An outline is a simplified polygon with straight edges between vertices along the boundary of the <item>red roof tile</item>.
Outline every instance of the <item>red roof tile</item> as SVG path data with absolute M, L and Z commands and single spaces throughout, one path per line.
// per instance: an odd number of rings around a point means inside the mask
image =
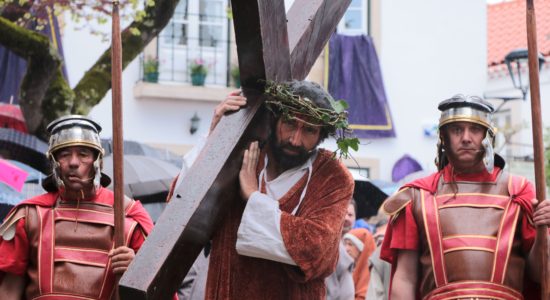
M 522 0 L 517 0 L 495 4 L 489 4 L 487 10 L 487 20 L 488 66 L 494 66 L 504 62 L 504 57 L 511 51 L 520 48 L 527 48 L 526 19 L 526 1 Z M 550 1 L 546 0 L 534 0 L 536 16 L 537 36 L 537 41 L 539 52 L 546 56 L 550 55 Z

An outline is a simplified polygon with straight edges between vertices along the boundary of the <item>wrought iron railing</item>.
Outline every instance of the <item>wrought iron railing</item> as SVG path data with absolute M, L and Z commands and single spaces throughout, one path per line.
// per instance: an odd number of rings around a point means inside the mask
M 230 86 L 231 82 L 231 70 L 237 67 L 231 64 L 232 49 L 235 42 L 230 40 L 232 22 L 227 16 L 199 15 L 187 15 L 185 19 L 176 15 L 157 38 L 156 57 L 159 63 L 158 68 L 158 81 L 168 83 L 192 83 L 197 80 L 192 75 L 192 64 L 203 63 L 208 73 L 203 82 L 207 85 Z M 144 57 L 142 54 L 141 63 L 141 73 L 143 81 L 149 81 L 144 71 Z

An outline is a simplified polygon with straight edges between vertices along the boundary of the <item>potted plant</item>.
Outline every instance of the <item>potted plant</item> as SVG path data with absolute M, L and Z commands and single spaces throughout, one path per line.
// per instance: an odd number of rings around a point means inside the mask
M 202 59 L 195 59 L 195 60 L 191 62 L 190 67 L 191 81 L 193 86 L 203 86 L 208 72 L 208 69 L 205 63 Z
M 233 66 L 230 72 L 233 80 L 234 85 L 236 88 L 240 88 L 241 86 L 240 78 L 240 74 L 239 67 L 237 66 Z
M 143 64 L 144 80 L 144 81 L 148 82 L 152 82 L 154 83 L 158 82 L 159 72 L 159 61 L 156 57 L 147 56 L 144 60 Z

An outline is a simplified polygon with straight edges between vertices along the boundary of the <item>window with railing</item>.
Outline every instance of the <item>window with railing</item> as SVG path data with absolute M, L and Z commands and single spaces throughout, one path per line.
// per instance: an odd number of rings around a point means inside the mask
M 235 42 L 230 40 L 230 27 L 232 23 L 228 16 L 228 0 L 180 0 L 173 16 L 169 23 L 159 35 L 157 41 L 157 56 L 159 63 L 159 81 L 177 83 L 193 83 L 192 73 L 193 65 L 199 62 L 205 65 L 207 72 L 205 79 L 205 85 L 214 85 L 229 86 L 231 75 L 231 45 Z M 338 26 L 338 32 L 344 34 L 369 34 L 370 0 L 353 0 Z
M 198 70 L 192 67 L 201 62 L 206 68 L 205 84 L 210 85 L 228 85 L 228 66 L 230 51 L 228 33 L 229 20 L 227 14 L 227 0 L 201 0 L 197 1 L 181 0 L 178 5 L 170 22 L 161 33 L 158 38 L 157 53 L 160 62 L 159 73 L 159 81 L 166 82 L 187 83 L 192 81 L 192 70 Z

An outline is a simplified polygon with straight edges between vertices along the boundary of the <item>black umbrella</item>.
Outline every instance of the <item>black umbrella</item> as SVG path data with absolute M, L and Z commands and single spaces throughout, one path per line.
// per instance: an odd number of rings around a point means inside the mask
M 18 161 L 24 163 L 45 174 L 51 173 L 50 165 L 46 155 L 48 148 L 47 144 L 34 136 L 13 129 L 5 128 L 0 128 L 0 155 L 4 158 Z
M 356 180 L 355 183 L 354 194 L 353 196 L 356 202 L 357 208 L 356 215 L 356 219 L 365 218 L 367 219 L 373 216 L 377 215 L 379 209 L 384 200 L 390 195 L 397 186 L 395 183 L 385 183 L 381 181 L 361 180 Z
M 143 202 L 156 202 L 165 201 L 171 183 L 175 176 L 179 174 L 180 169 L 176 166 L 164 161 L 152 157 L 133 155 L 124 155 L 124 189 L 126 195 Z M 106 156 L 103 160 L 103 172 L 112 177 L 113 175 L 113 156 Z M 112 184 L 108 187 L 112 189 Z

